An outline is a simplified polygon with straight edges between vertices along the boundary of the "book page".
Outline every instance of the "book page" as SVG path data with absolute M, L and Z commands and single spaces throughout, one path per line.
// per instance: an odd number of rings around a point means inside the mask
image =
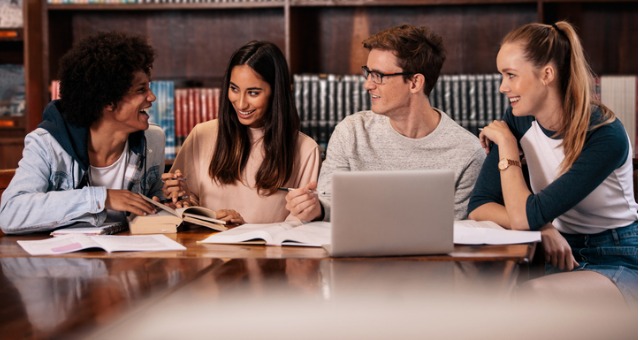
M 311 222 L 294 227 L 281 234 L 277 235 L 275 242 L 285 246 L 298 246 L 321 247 L 324 245 L 330 244 L 331 236 L 331 224 L 328 222 Z
M 155 235 L 143 235 L 121 236 L 107 235 L 91 236 L 92 239 L 103 248 L 109 252 L 122 251 L 153 251 L 176 250 L 186 250 L 186 247 L 172 240 L 166 236 L 154 234 Z
M 171 214 L 178 217 L 181 217 L 181 214 L 179 213 L 174 209 L 159 202 L 154 201 L 154 200 L 143 195 L 139 195 L 143 197 L 142 198 L 151 203 L 158 208 L 170 213 Z
M 530 231 L 510 230 L 500 227 L 497 229 L 493 227 L 492 222 L 484 221 L 481 222 L 464 220 L 464 221 L 454 221 L 454 244 L 465 244 L 469 245 L 488 244 L 494 245 L 505 244 L 514 244 L 536 242 L 541 242 L 541 233 L 538 231 Z
M 284 223 L 260 224 L 244 224 L 239 226 L 210 236 L 199 242 L 204 243 L 247 243 L 247 240 L 257 244 L 280 245 L 274 241 L 274 237 L 279 234 L 287 231 L 294 227 L 294 224 L 287 223 L 283 222 Z
M 70 234 L 41 240 L 17 241 L 20 246 L 31 255 L 51 255 L 68 253 L 90 248 L 103 248 L 88 236 L 81 234 Z
M 188 216 L 210 222 L 220 224 L 226 224 L 226 222 L 222 220 L 216 219 L 216 215 L 214 211 L 207 208 L 195 206 L 190 206 L 192 207 L 188 207 L 177 209 L 176 210 L 179 216 L 186 217 Z

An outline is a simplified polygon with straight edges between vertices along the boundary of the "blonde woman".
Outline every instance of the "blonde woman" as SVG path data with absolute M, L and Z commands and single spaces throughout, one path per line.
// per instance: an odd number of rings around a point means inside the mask
M 593 78 L 577 34 L 569 23 L 561 21 L 552 25 L 528 24 L 509 33 L 504 39 L 497 57 L 497 67 L 503 77 L 500 91 L 508 97 L 511 105 L 501 121 L 491 122 L 480 134 L 481 144 L 489 153 L 475 187 L 469 205 L 470 218 L 477 220 L 492 220 L 506 228 L 525 230 L 541 230 L 547 275 L 528 282 L 525 288 L 556 298 L 587 299 L 596 297 L 608 302 L 637 306 L 637 204 L 633 195 L 632 158 L 630 141 L 621 123 L 609 109 L 592 98 Z M 526 159 L 530 188 L 522 170 Z

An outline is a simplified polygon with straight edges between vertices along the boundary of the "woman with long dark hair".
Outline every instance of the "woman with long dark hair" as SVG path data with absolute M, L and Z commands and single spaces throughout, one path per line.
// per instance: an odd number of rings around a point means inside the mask
M 292 94 L 291 81 L 285 57 L 275 44 L 262 41 L 251 41 L 239 49 L 232 55 L 223 80 L 222 88 L 226 96 L 221 97 L 218 119 L 200 124 L 190 133 L 176 158 L 170 173 L 162 175 L 165 182 L 164 190 L 167 197 L 175 197 L 177 206 L 197 204 L 215 210 L 218 218 L 235 223 L 267 223 L 283 221 L 290 216 L 285 206 L 285 192 L 277 189 L 283 187 L 295 187 L 317 179 L 320 163 L 319 150 L 316 142 L 299 131 L 300 123 Z

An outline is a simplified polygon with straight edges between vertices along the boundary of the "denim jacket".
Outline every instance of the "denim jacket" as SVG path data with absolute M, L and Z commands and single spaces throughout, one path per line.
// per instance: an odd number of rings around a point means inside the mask
M 105 222 L 108 213 L 105 207 L 107 187 L 90 186 L 87 179 L 89 168 L 87 145 L 88 129 L 70 125 L 63 119 L 56 106 L 56 102 L 52 102 L 45 110 L 43 123 L 35 130 L 26 136 L 23 156 L 19 163 L 12 181 L 2 196 L 0 208 L 0 228 L 7 234 L 16 234 L 47 231 L 77 222 L 87 222 L 98 226 Z M 162 183 L 160 176 L 164 168 L 164 147 L 165 137 L 161 128 L 152 124 L 149 129 L 129 135 L 129 163 L 126 171 L 125 186 L 128 190 L 148 196 L 161 196 Z

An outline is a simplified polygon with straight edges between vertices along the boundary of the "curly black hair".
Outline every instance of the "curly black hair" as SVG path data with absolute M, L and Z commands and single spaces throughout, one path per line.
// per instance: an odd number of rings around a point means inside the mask
M 149 77 L 156 53 L 143 37 L 131 35 L 119 32 L 100 32 L 81 41 L 64 55 L 60 61 L 59 77 L 60 81 L 60 100 L 62 115 L 69 123 L 79 126 L 88 127 L 101 118 L 104 107 L 111 104 L 117 104 L 131 88 L 135 71 L 144 71 Z

